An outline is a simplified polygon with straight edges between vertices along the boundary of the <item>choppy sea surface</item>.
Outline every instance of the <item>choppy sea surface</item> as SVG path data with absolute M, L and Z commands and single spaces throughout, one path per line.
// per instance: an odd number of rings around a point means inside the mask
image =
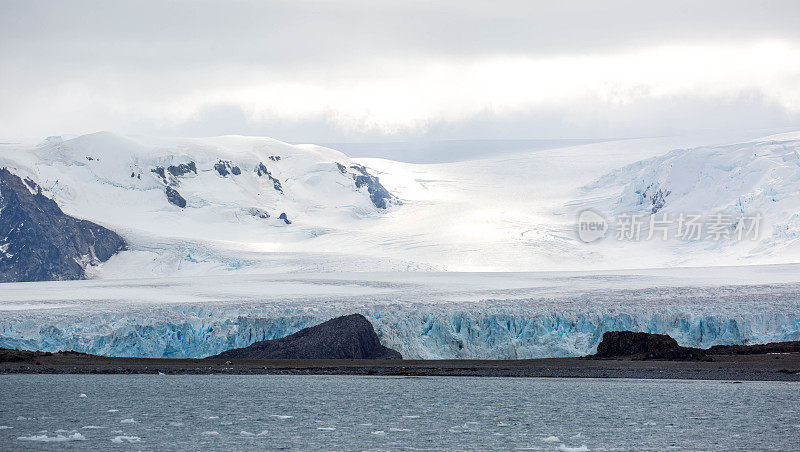
M 175 376 L 149 375 L 0 375 L 0 450 L 55 449 L 105 450 L 114 448 L 156 450 L 186 449 L 407 450 L 563 450 L 797 450 L 800 446 L 800 387 L 799 383 L 583 379 L 545 379 L 453 377 L 407 378 L 345 376 Z

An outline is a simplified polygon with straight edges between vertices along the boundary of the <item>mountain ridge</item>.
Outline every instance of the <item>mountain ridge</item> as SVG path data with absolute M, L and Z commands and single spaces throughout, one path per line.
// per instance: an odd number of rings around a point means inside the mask
M 41 187 L 28 177 L 24 181 L 6 168 L 0 168 L 0 230 L 7 233 L 0 240 L 0 282 L 37 281 L 63 279 L 82 279 L 86 277 L 85 267 L 106 261 L 127 247 L 124 240 L 112 231 L 94 223 L 64 214 L 56 202 L 42 194 Z

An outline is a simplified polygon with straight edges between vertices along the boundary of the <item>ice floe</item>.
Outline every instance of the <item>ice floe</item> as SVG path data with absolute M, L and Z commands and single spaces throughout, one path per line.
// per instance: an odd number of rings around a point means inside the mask
M 116 436 L 110 439 L 111 442 L 116 443 L 125 443 L 123 442 L 132 443 L 136 443 L 141 442 L 141 438 L 136 436 L 127 436 L 121 435 L 123 436 Z
M 56 442 L 79 441 L 83 441 L 87 439 L 80 433 L 72 433 L 68 435 L 58 434 L 54 436 L 49 436 L 45 434 L 42 435 L 24 436 L 17 437 L 17 439 L 22 441 L 45 442 Z

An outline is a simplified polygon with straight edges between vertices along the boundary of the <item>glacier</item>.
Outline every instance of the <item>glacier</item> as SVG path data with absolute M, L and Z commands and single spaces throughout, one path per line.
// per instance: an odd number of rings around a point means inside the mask
M 342 314 L 361 313 L 371 320 L 383 342 L 409 358 L 520 358 L 578 356 L 593 352 L 604 331 L 624 329 L 668 334 L 689 347 L 799 339 L 800 255 L 796 193 L 800 163 L 800 133 L 743 140 L 670 138 L 624 140 L 440 164 L 412 164 L 379 159 L 352 159 L 334 150 L 312 145 L 291 145 L 267 138 L 233 136 L 196 139 L 132 137 L 99 132 L 69 140 L 54 139 L 33 147 L 0 143 L 0 165 L 35 181 L 68 213 L 116 230 L 131 247 L 102 264 L 86 268 L 88 280 L 1 285 L 0 290 L 0 347 L 55 351 L 66 349 L 111 356 L 202 357 L 261 340 L 278 338 Z M 766 228 L 760 241 L 729 244 L 673 241 L 619 242 L 610 237 L 587 246 L 576 238 L 575 220 L 580 209 L 593 208 L 605 214 L 654 211 L 641 194 L 653 191 L 660 212 L 754 210 L 764 214 Z M 180 208 L 165 195 L 165 184 L 177 190 L 187 204 Z M 380 208 L 377 179 L 394 197 Z
M 325 274 L 288 277 L 284 275 L 170 280 L 79 281 L 57 283 L 73 285 L 57 293 L 48 283 L 19 284 L 0 295 L 0 347 L 50 351 L 69 350 L 111 356 L 199 358 L 262 340 L 279 338 L 337 316 L 358 312 L 368 317 L 384 345 L 397 349 L 407 358 L 451 358 L 506 359 L 578 356 L 593 353 L 604 331 L 629 330 L 668 334 L 684 346 L 705 347 L 720 344 L 764 343 L 774 341 L 800 340 L 800 283 L 793 282 L 800 266 L 791 265 L 757 269 L 695 269 L 691 272 L 671 270 L 583 274 Z M 185 301 L 164 303 L 162 297 Z

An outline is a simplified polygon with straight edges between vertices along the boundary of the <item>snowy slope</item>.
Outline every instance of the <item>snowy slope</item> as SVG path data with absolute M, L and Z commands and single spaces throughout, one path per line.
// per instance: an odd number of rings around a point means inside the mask
M 735 263 L 794 262 L 800 260 L 800 142 L 796 134 L 783 134 L 742 143 L 673 150 L 666 154 L 641 161 L 610 172 L 585 186 L 578 206 L 594 208 L 610 217 L 633 213 L 642 215 L 646 230 L 651 217 L 677 219 L 682 214 L 704 216 L 712 222 L 719 218 L 731 240 L 709 240 L 709 234 L 694 237 L 692 241 L 671 240 L 665 243 L 653 243 L 649 248 L 654 255 L 672 256 L 673 260 L 665 262 L 674 265 L 721 265 Z M 597 247 L 611 255 L 622 251 L 639 255 L 648 244 L 604 244 Z M 746 240 L 737 240 L 737 225 L 743 226 L 743 236 L 752 223 L 743 223 L 759 216 L 758 226 Z M 677 232 L 678 225 L 673 221 L 671 232 Z
M 395 243 L 386 243 L 376 236 L 374 241 L 411 259 L 428 261 L 448 270 L 485 271 L 565 270 L 780 263 L 800 261 L 800 247 L 794 237 L 798 233 L 796 193 L 800 188 L 796 156 L 800 141 L 792 134 L 730 142 L 723 137 L 625 140 L 440 165 L 412 165 L 376 159 L 361 160 L 380 173 L 384 185 L 405 201 L 403 208 L 387 215 Z M 727 211 L 758 213 L 764 215 L 758 240 L 735 243 L 686 242 L 680 241 L 623 243 L 612 239 L 590 244 L 581 243 L 576 236 L 576 219 L 582 210 L 592 207 L 608 218 L 629 211 L 649 214 L 640 194 L 646 188 L 671 190 L 666 211 L 673 215 L 684 211 L 708 214 Z
M 129 276 L 132 269 L 141 276 L 234 269 L 257 266 L 267 253 L 302 251 L 293 246 L 335 229 L 347 230 L 360 218 L 379 216 L 396 205 L 397 201 L 389 195 L 383 201 L 373 196 L 371 182 L 365 169 L 337 151 L 315 146 L 292 146 L 272 139 L 230 136 L 204 139 L 166 139 L 122 136 L 109 133 L 98 133 L 64 141 L 54 137 L 34 148 L 20 149 L 6 147 L 0 154 L 0 163 L 21 176 L 33 179 L 67 212 L 79 218 L 91 219 L 118 232 L 126 238 L 132 250 L 117 257 L 109 265 L 108 276 Z M 290 261 L 279 270 L 293 269 L 294 264 Z M 94 269 L 97 275 L 105 275 L 106 268 Z M 170 193 L 180 201 L 170 203 Z

